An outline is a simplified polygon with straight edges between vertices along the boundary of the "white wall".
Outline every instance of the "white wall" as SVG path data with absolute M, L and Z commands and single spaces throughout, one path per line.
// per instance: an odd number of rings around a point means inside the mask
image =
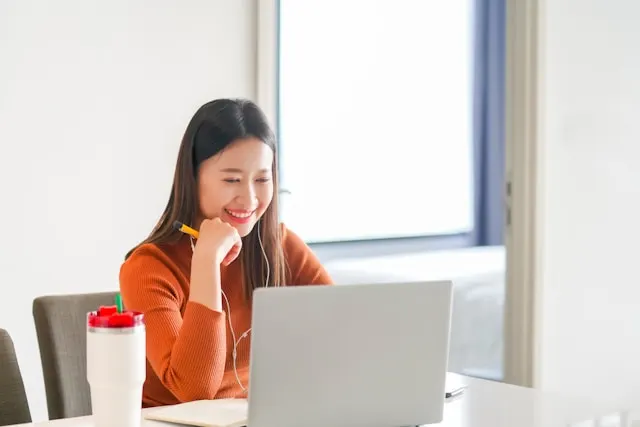
M 543 72 L 538 82 L 541 96 L 540 179 L 543 185 L 539 201 L 542 207 L 541 226 L 541 290 L 539 379 L 541 388 L 584 395 L 617 404 L 631 403 L 640 408 L 640 279 L 638 241 L 640 234 L 640 58 L 637 51 L 640 44 L 640 3 L 636 0 L 547 0 L 541 12 L 541 46 L 539 50 Z
M 0 179 L 2 239 L 0 246 L 0 280 L 5 298 L 0 303 L 0 327 L 7 329 L 14 339 L 26 385 L 34 420 L 46 419 L 46 405 L 38 350 L 31 312 L 32 298 L 44 294 L 117 290 L 118 270 L 126 251 L 149 232 L 167 200 L 177 150 L 184 128 L 195 109 L 206 100 L 227 96 L 251 97 L 255 96 L 256 40 L 254 0 L 152 0 L 142 1 L 114 0 L 107 2 L 80 0 L 34 1 L 12 0 L 0 2 Z

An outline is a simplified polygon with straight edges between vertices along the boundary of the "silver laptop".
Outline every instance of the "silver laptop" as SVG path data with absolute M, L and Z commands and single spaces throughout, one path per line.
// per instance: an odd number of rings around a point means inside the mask
M 255 292 L 253 304 L 248 427 L 391 427 L 412 426 L 441 422 L 443 415 L 452 305 L 452 282 L 420 282 L 412 283 L 288 287 L 260 289 Z

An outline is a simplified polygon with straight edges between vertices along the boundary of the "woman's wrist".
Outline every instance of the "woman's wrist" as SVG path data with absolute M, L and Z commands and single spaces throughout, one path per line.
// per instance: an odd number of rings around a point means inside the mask
M 196 248 L 192 255 L 192 270 L 195 265 L 199 268 L 205 268 L 208 266 L 214 266 L 218 267 L 222 264 L 223 257 L 219 257 L 218 254 L 213 251 L 208 250 L 204 251 Z
M 220 280 L 220 267 L 218 263 L 206 262 L 198 262 L 194 259 L 192 265 L 190 287 L 189 301 L 197 302 L 215 311 L 222 312 L 221 283 Z

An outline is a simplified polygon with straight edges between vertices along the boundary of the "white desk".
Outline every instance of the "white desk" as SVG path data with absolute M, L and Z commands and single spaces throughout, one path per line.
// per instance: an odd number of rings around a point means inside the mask
M 464 384 L 468 386 L 462 396 L 446 403 L 444 421 L 436 425 L 444 427 L 573 427 L 633 427 L 629 414 L 613 413 L 603 408 L 597 408 L 589 402 L 565 398 L 559 398 L 530 389 L 494 382 L 450 374 L 448 380 L 451 385 Z M 75 418 L 19 425 L 23 427 L 93 427 L 90 416 Z M 142 427 L 175 427 L 177 425 L 144 420 Z M 609 417 L 602 418 L 603 413 Z

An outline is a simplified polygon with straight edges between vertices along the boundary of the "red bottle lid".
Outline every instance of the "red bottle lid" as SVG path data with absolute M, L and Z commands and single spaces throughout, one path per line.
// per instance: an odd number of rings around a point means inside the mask
M 143 313 L 132 311 L 125 311 L 118 314 L 116 306 L 101 306 L 97 311 L 89 312 L 87 316 L 88 327 L 105 328 L 126 328 L 138 326 L 144 324 L 143 319 Z

